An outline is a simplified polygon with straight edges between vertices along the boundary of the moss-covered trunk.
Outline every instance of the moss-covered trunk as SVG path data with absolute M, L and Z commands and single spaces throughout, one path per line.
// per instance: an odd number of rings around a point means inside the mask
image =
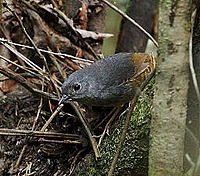
M 190 18 L 191 4 L 190 0 L 160 0 L 159 9 L 159 51 L 158 67 L 156 81 L 156 87 L 154 101 L 154 114 L 152 122 L 149 163 L 149 176 L 175 176 L 182 175 L 183 165 L 183 152 L 185 128 L 186 112 L 187 110 L 186 101 L 188 85 L 188 45 L 190 32 Z

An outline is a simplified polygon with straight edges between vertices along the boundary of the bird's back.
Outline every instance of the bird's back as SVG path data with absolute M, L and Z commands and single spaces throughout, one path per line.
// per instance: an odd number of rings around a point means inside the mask
M 136 73 L 135 69 L 135 65 L 133 63 L 132 59 L 134 54 L 130 53 L 119 53 L 100 60 L 90 66 L 89 66 L 82 70 L 88 75 L 88 77 L 94 78 L 96 82 L 100 82 L 101 84 L 102 85 L 107 86 L 116 85 L 120 84 L 130 78 Z

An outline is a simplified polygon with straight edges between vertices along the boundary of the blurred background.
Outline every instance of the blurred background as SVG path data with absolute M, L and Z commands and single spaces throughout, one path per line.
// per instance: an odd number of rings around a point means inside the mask
M 120 15 L 110 8 L 106 7 L 106 11 L 105 28 L 105 33 L 110 33 L 114 34 L 114 37 L 109 38 L 104 40 L 103 44 L 103 48 L 102 51 L 105 57 L 112 54 L 116 52 L 115 51 L 117 43 L 118 36 L 120 28 L 120 24 L 122 19 L 121 15 Z M 124 12 L 126 12 L 127 9 L 129 4 L 130 0 L 116 0 L 112 2 L 120 9 Z

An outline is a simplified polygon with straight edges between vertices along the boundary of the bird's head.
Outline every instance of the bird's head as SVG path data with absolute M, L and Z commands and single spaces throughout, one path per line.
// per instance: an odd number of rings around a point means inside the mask
M 60 99 L 59 104 L 61 104 L 68 100 L 70 100 L 81 101 L 81 100 L 86 98 L 88 95 L 90 88 L 91 82 L 91 80 L 89 85 L 88 80 L 89 79 L 87 75 L 85 74 L 84 74 L 83 70 L 78 70 L 71 74 L 67 80 L 65 80 L 61 88 L 62 96 L 61 101 Z

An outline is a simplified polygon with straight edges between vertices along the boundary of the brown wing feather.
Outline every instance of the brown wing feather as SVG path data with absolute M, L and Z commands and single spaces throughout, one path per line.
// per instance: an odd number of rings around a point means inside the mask
M 133 55 L 135 56 L 132 58 L 131 58 L 135 65 L 137 65 L 136 70 L 136 74 L 129 80 L 127 80 L 127 84 L 132 84 L 140 86 L 141 85 L 148 81 L 150 76 L 152 76 L 152 73 L 154 73 L 156 67 L 156 63 L 155 58 L 154 56 L 148 54 L 138 53 Z

